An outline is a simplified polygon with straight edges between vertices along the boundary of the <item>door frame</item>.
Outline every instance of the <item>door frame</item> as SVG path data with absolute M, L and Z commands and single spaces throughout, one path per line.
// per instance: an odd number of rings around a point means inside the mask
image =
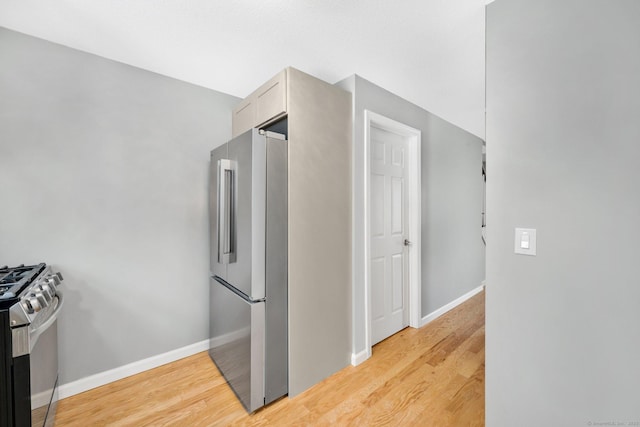
M 409 234 L 406 238 L 411 241 L 412 247 L 409 253 L 409 293 L 408 297 L 409 321 L 409 327 L 417 328 L 421 327 L 421 159 L 421 131 L 369 110 L 364 110 L 364 134 L 365 138 L 364 151 L 364 209 L 365 215 L 364 228 L 364 249 L 365 313 L 366 318 L 365 327 L 366 332 L 365 343 L 368 358 L 372 353 L 371 323 L 371 303 L 370 256 L 371 237 L 370 232 L 370 165 L 371 127 L 375 127 L 407 138 L 408 146 L 408 181 L 407 196 L 409 205 L 408 210 Z

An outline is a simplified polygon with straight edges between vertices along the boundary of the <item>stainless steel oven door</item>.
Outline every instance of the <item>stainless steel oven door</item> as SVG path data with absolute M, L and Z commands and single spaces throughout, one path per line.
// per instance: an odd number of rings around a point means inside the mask
M 63 298 L 61 291 L 57 291 L 57 304 L 43 322 L 39 324 L 30 325 L 30 376 L 31 398 L 31 427 L 45 427 L 53 426 L 58 398 L 57 382 L 58 378 L 58 351 L 57 318 L 62 306 Z

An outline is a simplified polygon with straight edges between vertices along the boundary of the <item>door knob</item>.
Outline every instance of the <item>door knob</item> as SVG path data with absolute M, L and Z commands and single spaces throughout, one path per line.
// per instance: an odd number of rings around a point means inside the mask
M 403 241 L 404 246 L 408 246 L 412 245 L 412 242 L 407 239 L 404 239 L 404 243 Z

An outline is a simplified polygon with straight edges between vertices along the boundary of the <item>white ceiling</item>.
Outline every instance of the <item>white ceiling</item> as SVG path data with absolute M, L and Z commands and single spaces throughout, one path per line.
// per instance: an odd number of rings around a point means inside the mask
M 484 139 L 484 50 L 485 0 L 234 0 L 230 1 L 208 0 L 0 0 L 0 26 L 32 35 L 71 47 L 233 95 L 243 97 L 289 64 L 332 83 L 356 73 Z

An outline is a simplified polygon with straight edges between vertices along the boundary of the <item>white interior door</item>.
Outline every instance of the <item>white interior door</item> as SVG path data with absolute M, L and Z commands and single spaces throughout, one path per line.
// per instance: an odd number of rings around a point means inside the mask
M 408 167 L 407 163 L 408 145 L 407 137 L 372 126 L 370 136 L 370 248 L 369 272 L 371 291 L 371 341 L 372 345 L 394 334 L 409 325 L 409 311 L 408 306 L 409 282 L 408 247 L 405 242 L 409 235 L 408 224 Z

